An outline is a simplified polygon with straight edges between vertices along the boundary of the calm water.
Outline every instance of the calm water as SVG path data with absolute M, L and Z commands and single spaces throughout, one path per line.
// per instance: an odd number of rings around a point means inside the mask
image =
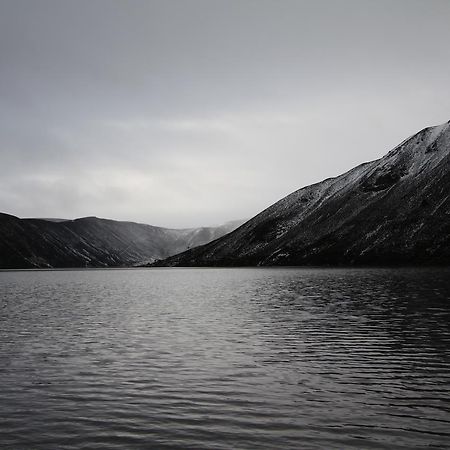
M 0 272 L 0 447 L 7 449 L 257 449 L 450 449 L 450 269 L 403 270 L 253 269 L 144 269 L 135 270 Z

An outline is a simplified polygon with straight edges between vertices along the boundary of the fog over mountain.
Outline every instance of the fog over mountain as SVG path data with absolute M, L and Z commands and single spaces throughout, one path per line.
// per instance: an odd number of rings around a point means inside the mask
M 0 10 L 0 211 L 21 217 L 61 217 L 71 219 L 93 215 L 175 228 L 198 227 L 226 222 L 231 218 L 252 216 L 299 187 L 311 184 L 383 155 L 385 150 L 422 127 L 448 120 L 450 65 L 450 2 L 446 0 L 307 0 L 189 0 L 185 1 L 143 0 L 2 0 Z
M 339 176 L 300 189 L 279 201 L 231 233 L 213 242 L 160 262 L 159 265 L 180 266 L 350 265 L 393 265 L 450 264 L 450 121 L 438 126 L 426 128 L 401 143 L 381 159 L 362 164 Z

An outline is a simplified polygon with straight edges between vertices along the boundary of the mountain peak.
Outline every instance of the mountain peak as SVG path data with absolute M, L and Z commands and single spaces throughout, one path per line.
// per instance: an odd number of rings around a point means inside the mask
M 214 266 L 240 265 L 407 264 L 448 264 L 450 260 L 450 128 L 448 122 L 437 126 L 425 128 L 402 142 L 381 159 L 360 165 L 339 176 L 299 189 L 268 208 L 235 231 L 216 241 L 168 259 L 161 265 Z

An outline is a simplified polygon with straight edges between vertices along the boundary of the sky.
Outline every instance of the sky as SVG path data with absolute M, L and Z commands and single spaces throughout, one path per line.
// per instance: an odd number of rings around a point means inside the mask
M 249 218 L 298 188 L 347 171 L 362 162 L 379 158 L 405 138 L 423 128 L 450 120 L 450 0 L 91 0 L 0 0 L 0 211 L 22 217 L 46 217 L 69 218 L 96 216 L 177 228 L 213 225 L 236 219 Z

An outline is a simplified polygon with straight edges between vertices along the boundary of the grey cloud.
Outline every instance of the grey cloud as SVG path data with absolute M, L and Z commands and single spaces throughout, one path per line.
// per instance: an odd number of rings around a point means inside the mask
M 450 102 L 447 85 L 450 78 L 449 37 L 450 2 L 446 1 L 386 0 L 296 1 L 285 0 L 209 1 L 80 0 L 76 1 L 22 0 L 1 0 L 0 13 L 0 210 L 23 216 L 69 216 L 95 215 L 173 226 L 192 226 L 251 216 L 289 192 L 304 185 L 340 173 L 361 162 L 379 157 L 408 135 L 425 126 L 449 120 Z

